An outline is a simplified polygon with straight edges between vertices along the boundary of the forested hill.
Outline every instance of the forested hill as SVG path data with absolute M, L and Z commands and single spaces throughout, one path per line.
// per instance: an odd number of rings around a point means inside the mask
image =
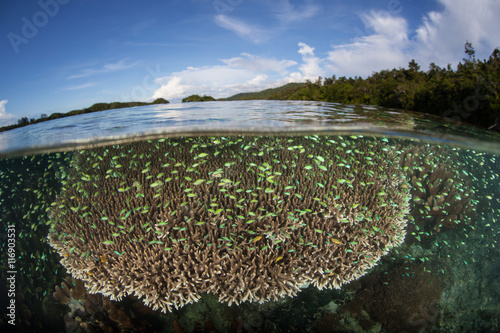
M 402 68 L 382 71 L 374 73 L 365 79 L 359 77 L 349 78 L 343 77 L 319 78 L 314 82 L 307 81 L 305 84 L 291 83 L 281 87 L 254 93 L 238 94 L 226 99 L 227 100 L 269 99 L 276 100 L 308 100 L 355 104 L 375 105 L 421 112 L 462 121 L 485 128 L 500 130 L 500 100 L 499 93 L 500 71 L 500 49 L 495 49 L 489 58 L 484 60 L 476 60 L 474 50 L 470 44 L 466 43 L 465 48 L 466 58 L 453 70 L 450 65 L 443 69 L 431 62 L 427 71 L 420 70 L 420 65 L 413 60 L 409 63 L 408 68 Z
M 280 98 L 275 98 L 278 96 L 288 96 L 293 94 L 300 89 L 306 85 L 305 83 L 290 83 L 283 86 L 276 88 L 272 88 L 268 89 L 258 92 L 240 93 L 227 98 L 222 98 L 217 100 L 229 100 L 227 101 L 236 100 L 244 100 L 267 99 L 282 99 Z
M 89 107 L 83 109 L 75 110 L 64 113 L 54 113 L 49 116 L 42 114 L 40 118 L 35 119 L 35 118 L 30 119 L 26 117 L 19 119 L 17 124 L 0 127 L 0 132 L 12 129 L 29 125 L 54 119 L 62 118 L 71 116 L 76 115 L 108 110 L 114 109 L 148 105 L 161 104 L 165 104 L 170 102 L 162 98 L 158 98 L 152 102 L 123 102 L 101 103 L 96 103 Z

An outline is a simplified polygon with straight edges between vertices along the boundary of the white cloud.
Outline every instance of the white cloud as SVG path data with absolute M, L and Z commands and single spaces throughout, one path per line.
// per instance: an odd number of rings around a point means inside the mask
M 128 59 L 122 59 L 115 63 L 111 63 L 105 64 L 98 68 L 90 68 L 84 69 L 81 73 L 69 76 L 68 79 L 72 79 L 86 77 L 99 74 L 106 73 L 123 70 L 131 68 L 139 64 L 139 61 L 133 62 L 129 62 Z
M 156 82 L 162 85 L 154 93 L 151 99 L 161 98 L 160 97 L 172 100 L 180 99 L 192 94 L 206 95 L 210 95 L 217 98 L 227 97 L 241 92 L 256 91 L 267 88 L 277 86 L 281 83 L 280 79 L 289 73 L 288 68 L 297 65 L 295 61 L 263 58 L 244 53 L 241 57 L 221 60 L 225 65 L 208 66 L 196 68 L 191 66 L 182 71 L 173 73 L 171 75 L 157 79 Z
M 259 74 L 251 80 L 247 82 L 250 84 L 248 85 L 257 87 L 262 85 L 268 77 L 267 75 L 263 74 Z
M 289 67 L 298 64 L 294 61 L 288 60 L 283 60 L 279 61 L 275 59 L 263 58 L 257 57 L 253 55 L 246 53 L 241 54 L 244 57 L 236 57 L 229 59 L 225 59 L 221 61 L 229 67 L 234 68 L 240 68 L 248 70 L 252 72 L 262 72 L 273 71 L 279 73 L 286 73 Z
M 369 13 L 363 14 L 361 18 L 367 30 L 372 29 L 375 35 L 385 36 L 392 39 L 395 42 L 403 42 L 407 40 L 407 29 L 408 31 L 407 23 L 405 19 L 401 17 L 391 15 L 388 11 L 372 11 Z
M 304 57 L 314 57 L 314 48 L 304 43 L 300 42 L 298 44 L 300 48 L 298 52 L 300 54 Z
M 327 59 L 328 64 L 326 66 L 330 72 L 338 76 L 366 76 L 371 74 L 372 72 L 406 65 L 409 60 L 405 52 L 408 47 L 408 29 L 406 20 L 400 17 L 396 17 L 392 16 L 386 12 L 372 12 L 361 17 L 366 27 L 374 32 L 370 35 L 355 38 L 351 43 L 333 46 L 333 50 L 329 52 Z
M 325 76 L 325 70 L 322 66 L 323 60 L 315 56 L 314 48 L 304 43 L 301 42 L 298 44 L 299 48 L 298 52 L 302 57 L 302 63 L 299 67 L 299 72 L 294 72 L 287 75 L 289 76 L 282 78 L 279 82 L 282 84 L 293 82 L 303 82 L 307 80 L 315 81 L 319 76 Z
M 221 27 L 230 31 L 231 31 L 240 37 L 247 40 L 257 43 L 263 42 L 269 39 L 269 33 L 258 27 L 249 24 L 235 18 L 232 18 L 222 14 L 220 14 L 215 16 L 215 23 Z
M 373 11 L 361 14 L 360 18 L 364 25 L 364 31 L 358 30 L 358 36 L 347 43 L 334 45 L 326 58 L 322 59 L 314 55 L 314 48 L 302 44 L 300 51 L 303 61 L 299 73 L 288 74 L 288 78 L 302 79 L 306 78 L 310 79 L 319 76 L 367 76 L 376 71 L 407 66 L 410 60 L 415 59 L 424 70 L 432 61 L 442 67 L 449 63 L 455 66 L 464 56 L 464 45 L 467 40 L 475 47 L 477 59 L 487 58 L 495 48 L 500 47 L 500 23 L 500 0 L 435 0 L 442 9 L 427 13 L 421 20 L 421 24 L 417 28 L 410 30 L 407 20 L 399 15 L 404 12 L 404 3 L 393 9 L 388 5 L 389 10 Z M 270 27 L 266 31 L 250 24 L 224 15 L 217 15 L 215 19 L 216 23 L 243 38 L 257 43 L 268 39 L 274 34 L 287 29 L 299 22 L 313 18 L 320 12 L 320 7 L 312 0 L 303 1 L 301 5 L 294 4 L 289 0 L 278 0 L 267 4 L 279 21 L 277 25 Z
M 326 68 L 333 74 L 340 76 L 367 76 L 376 71 L 406 66 L 411 59 L 415 59 L 424 71 L 432 61 L 441 66 L 445 66 L 449 63 L 455 66 L 464 56 L 464 45 L 466 41 L 471 42 L 476 51 L 476 58 L 481 59 L 487 58 L 495 48 L 500 47 L 500 35 L 492 32 L 500 31 L 500 2 L 496 0 L 436 0 L 443 6 L 443 10 L 430 12 L 422 18 L 422 22 L 414 32 L 409 30 L 407 21 L 403 18 L 385 11 L 371 12 L 360 16 L 366 28 L 364 34 L 343 45 L 334 45 L 328 55 Z
M 248 71 L 221 66 L 215 66 L 211 67 L 192 68 L 177 72 L 167 77 L 161 78 L 155 81 L 162 85 L 153 93 L 152 100 L 161 97 L 170 100 L 176 100 L 193 94 L 214 96 L 215 98 L 225 97 L 260 86 L 263 80 L 261 74 L 255 75 Z
M 152 99 L 160 98 L 175 99 L 186 97 L 188 93 L 193 88 L 187 84 L 182 84 L 182 74 L 189 74 L 185 72 L 175 73 L 174 75 L 167 78 L 157 79 L 158 83 L 164 82 L 164 84 L 154 92 Z M 192 71 L 188 69 L 187 72 Z
M 450 62 L 454 65 L 465 56 L 463 50 L 466 39 L 476 48 L 478 58 L 482 59 L 488 57 L 495 47 L 500 47 L 500 35 L 493 32 L 500 31 L 500 0 L 479 0 L 472 2 L 465 0 L 438 0 L 443 6 L 443 10 L 430 12 L 422 18 L 422 23 L 414 30 L 410 30 L 407 20 L 398 15 L 401 11 L 373 11 L 359 15 L 366 30 L 346 44 L 334 45 L 326 57 L 317 56 L 314 48 L 305 43 L 299 43 L 298 53 L 302 56 L 299 64 L 291 60 L 281 60 L 262 58 L 244 53 L 239 57 L 222 60 L 223 65 L 209 66 L 198 68 L 191 67 L 156 80 L 161 86 L 154 94 L 152 98 L 164 97 L 170 100 L 185 97 L 191 94 L 207 94 L 216 97 L 225 97 L 241 92 L 256 91 L 285 84 L 291 82 L 302 82 L 307 79 L 314 81 L 318 77 L 345 76 L 349 77 L 358 76 L 366 77 L 377 71 L 407 66 L 410 59 L 416 59 L 424 71 L 431 61 L 443 66 Z M 245 23 L 219 14 L 216 19 L 218 24 L 248 39 L 261 40 L 261 37 L 253 37 L 252 32 L 260 30 Z M 299 20 L 316 15 L 312 9 L 298 16 L 301 7 L 295 7 L 287 0 L 283 0 L 284 8 L 278 13 L 288 13 L 286 21 Z
M 416 31 L 415 45 L 414 49 L 418 60 L 427 64 L 431 62 L 444 66 L 448 63 L 456 63 L 465 57 L 464 50 L 465 41 L 471 42 L 477 53 L 478 59 L 487 58 L 495 48 L 500 47 L 500 35 L 496 32 L 500 31 L 500 2 L 496 0 L 478 0 L 474 1 L 462 0 L 438 0 L 445 7 L 441 12 L 433 11 L 424 16 L 422 23 Z
M 302 5 L 294 5 L 288 0 L 280 0 L 278 1 L 271 1 L 265 2 L 266 8 L 262 9 L 264 17 L 268 11 L 272 13 L 271 23 L 266 24 L 265 28 L 255 24 L 222 14 L 218 14 L 214 18 L 215 23 L 221 27 L 234 33 L 244 39 L 256 43 L 266 42 L 274 36 L 287 30 L 295 24 L 312 18 L 320 12 L 320 6 L 316 4 L 314 0 L 306 0 Z
M 4 126 L 12 124 L 14 124 L 16 119 L 16 116 L 12 114 L 6 112 L 6 108 L 5 106 L 8 101 L 6 100 L 0 100 L 0 126 Z
M 6 100 L 0 100 L 0 115 L 4 115 L 5 113 L 5 106 L 8 101 Z
M 304 43 L 299 43 L 300 48 L 298 52 L 302 55 L 303 64 L 299 68 L 305 80 L 306 79 L 315 79 L 319 76 L 323 75 L 324 70 L 320 67 L 321 60 L 315 56 L 314 52 L 314 48 L 313 48 L 308 45 Z

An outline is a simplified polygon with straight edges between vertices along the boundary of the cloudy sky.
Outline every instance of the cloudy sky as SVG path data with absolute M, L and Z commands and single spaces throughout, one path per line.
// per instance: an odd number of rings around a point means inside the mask
M 495 48 L 500 47 L 500 1 L 496 0 L 280 0 L 164 0 L 131 1 L 91 0 L 50 0 L 28 1 L 4 0 L 0 5 L 0 126 L 15 122 L 22 116 L 33 117 L 87 107 L 97 102 L 130 101 L 150 101 L 161 96 L 174 103 L 191 94 L 205 94 L 220 98 L 247 91 L 255 91 L 288 83 L 333 76 L 367 76 L 376 71 L 406 66 L 414 58 L 425 70 L 432 61 L 440 66 L 455 65 L 464 57 L 464 45 L 467 40 L 474 45 L 478 59 L 487 58 Z

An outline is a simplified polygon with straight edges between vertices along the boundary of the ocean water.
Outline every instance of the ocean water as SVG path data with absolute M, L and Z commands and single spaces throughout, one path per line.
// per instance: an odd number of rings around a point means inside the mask
M 0 169 L 1 283 L 2 328 L 30 332 L 98 332 L 102 331 L 201 332 L 493 332 L 499 331 L 500 303 L 499 221 L 500 213 L 499 173 L 500 135 L 458 123 L 393 109 L 314 102 L 243 101 L 172 104 L 119 109 L 59 119 L 0 133 Z

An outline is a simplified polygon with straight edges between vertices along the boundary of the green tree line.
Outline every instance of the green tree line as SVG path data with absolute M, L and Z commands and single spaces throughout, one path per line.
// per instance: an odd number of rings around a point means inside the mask
M 458 64 L 457 69 L 452 69 L 450 64 L 445 69 L 431 62 L 427 71 L 422 71 L 414 59 L 409 63 L 408 68 L 403 68 L 379 71 L 364 79 L 360 77 L 348 78 L 344 77 L 318 78 L 315 83 L 308 81 L 299 87 L 295 86 L 291 89 L 282 89 L 265 97 L 265 99 L 282 100 L 305 100 L 322 101 L 349 104 L 361 104 L 374 105 L 421 112 L 467 122 L 485 128 L 500 130 L 500 103 L 499 92 L 500 70 L 500 49 L 495 49 L 489 58 L 484 60 L 476 60 L 474 48 L 468 41 L 465 45 L 466 58 Z
M 211 101 L 215 101 L 215 98 L 205 95 L 201 96 L 197 95 L 191 95 L 187 97 L 182 99 L 182 103 L 191 102 L 198 102 Z

